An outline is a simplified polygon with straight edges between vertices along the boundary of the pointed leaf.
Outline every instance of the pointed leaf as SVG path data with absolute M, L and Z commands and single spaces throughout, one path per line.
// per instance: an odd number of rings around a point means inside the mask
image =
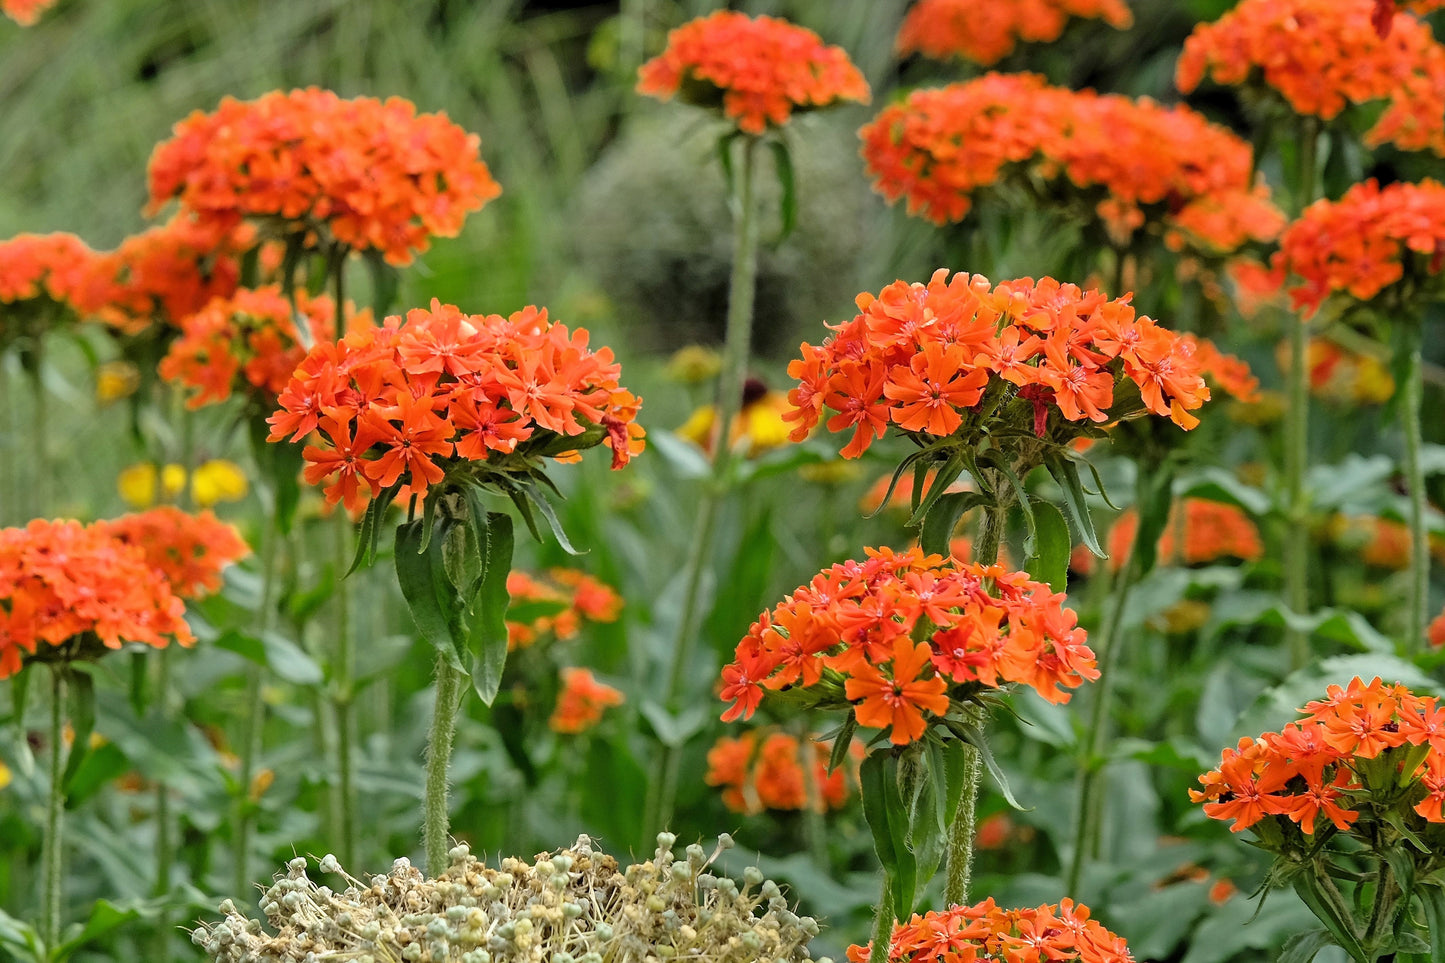
M 1429 933 L 1431 960 L 1445 960 L 1445 887 L 1436 882 L 1420 883 L 1416 891 L 1421 900 Z
M 1089 511 L 1076 466 L 1069 460 L 1054 453 L 1046 459 L 1046 467 L 1062 491 L 1065 513 L 1079 533 L 1080 539 L 1097 558 L 1108 558 L 1107 554 L 1100 545 Z
M 770 141 L 781 191 L 780 206 L 780 215 L 781 225 L 778 237 L 772 242 L 774 246 L 782 244 L 790 235 L 796 226 L 797 212 L 797 202 L 794 169 L 787 143 L 777 139 Z
M 68 789 L 80 767 L 90 751 L 90 738 L 94 730 L 96 718 L 96 701 L 94 683 L 89 673 L 81 671 L 68 672 L 67 686 L 69 721 L 73 730 L 74 736 L 61 781 L 62 790 Z
M 959 478 L 964 469 L 965 459 L 961 451 L 957 451 L 947 459 L 934 475 L 933 482 L 917 504 L 907 523 L 909 528 L 918 528 L 925 517 L 953 483 Z M 915 497 L 922 491 L 922 485 L 915 485 Z
M 500 687 L 508 650 L 508 634 L 506 616 L 509 599 L 507 579 L 511 569 L 514 541 L 513 523 L 510 515 L 502 512 L 490 512 L 485 515 L 486 562 L 467 617 L 468 647 L 475 661 L 473 685 L 484 704 L 491 705 Z M 479 509 L 473 509 L 477 527 L 481 533 L 482 517 Z
M 447 578 L 438 539 L 425 554 L 420 554 L 423 526 L 421 519 L 402 523 L 397 529 L 394 559 L 399 585 L 413 620 L 422 637 L 439 652 L 453 669 L 466 673 L 470 671 L 465 644 L 456 635 L 459 612 L 458 600 Z
M 833 737 L 833 741 L 826 771 L 831 775 L 846 760 L 849 749 L 858 727 L 856 716 L 850 712 L 846 719 Z
M 1067 573 L 1072 544 L 1067 523 L 1059 509 L 1050 502 L 1038 501 L 1033 504 L 1035 523 L 1034 552 L 1026 559 L 1025 570 L 1035 580 L 1047 583 L 1056 592 L 1063 592 L 1067 586 Z
M 1312 867 L 1307 867 L 1293 878 L 1293 887 L 1306 905 L 1330 932 L 1336 944 L 1343 948 L 1357 963 L 1373 963 L 1359 941 L 1354 922 L 1349 913 L 1348 908 L 1338 904 L 1322 886 Z
M 1013 795 L 1006 777 L 989 749 L 982 729 L 977 726 L 956 720 L 947 720 L 946 725 L 957 736 L 977 751 L 986 768 L 998 786 L 1002 795 L 1011 807 L 1020 811 L 1030 811 L 1029 807 L 1023 807 Z
M 1337 944 L 1327 929 L 1316 929 L 1296 934 L 1287 940 L 1278 959 L 1278 963 L 1310 963 L 1323 947 Z
M 883 511 L 889 504 L 899 481 L 904 472 L 926 455 L 927 451 L 918 451 L 906 456 L 895 469 L 878 507 L 864 516 L 871 519 Z M 914 488 L 915 493 L 920 489 L 916 484 Z
M 988 503 L 988 496 L 978 492 L 955 492 L 943 494 L 923 520 L 919 538 L 920 546 L 925 554 L 949 555 L 952 534 L 963 514 L 970 509 Z

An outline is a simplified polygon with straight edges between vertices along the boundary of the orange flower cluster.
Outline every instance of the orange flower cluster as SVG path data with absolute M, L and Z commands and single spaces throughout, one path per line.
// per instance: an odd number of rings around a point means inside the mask
M 1262 84 L 1278 93 L 1295 113 L 1331 121 L 1348 105 L 1385 100 L 1385 109 L 1364 139 L 1371 148 L 1390 143 L 1407 150 L 1428 150 L 1445 155 L 1445 47 L 1435 40 L 1428 26 L 1408 15 L 1396 16 L 1387 36 L 1381 36 L 1372 22 L 1373 0 L 1242 0 L 1216 21 L 1198 25 L 1186 42 L 1176 70 L 1176 83 L 1186 93 L 1193 91 L 1208 74 L 1221 85 Z
M 392 265 L 405 265 L 428 247 L 430 236 L 455 237 L 468 215 L 501 193 L 479 155 L 480 141 L 441 114 L 417 114 L 415 106 L 404 99 L 342 98 L 327 90 L 310 89 L 268 93 L 253 101 L 223 100 L 214 113 L 195 112 L 174 127 L 174 136 L 156 147 L 149 166 L 150 212 L 154 213 L 174 196 L 204 224 L 230 229 L 249 217 L 270 220 L 286 234 L 302 234 L 310 244 L 334 241 L 352 250 L 378 249 Z
M 870 548 L 865 562 L 849 560 L 826 569 L 758 619 L 736 649 L 734 661 L 723 668 L 721 698 L 730 704 L 722 720 L 751 717 L 767 690 L 805 689 L 820 708 L 850 708 L 861 726 L 889 730 L 892 744 L 903 745 L 921 738 L 929 724 L 924 712 L 938 718 L 982 690 L 1013 682 L 1028 685 L 1054 704 L 1068 701 L 1068 689 L 1098 677 L 1094 657 L 1072 611 L 1063 607 L 1065 596 L 999 565 L 960 564 L 913 549 L 903 552 Z M 927 634 L 915 641 L 912 634 L 921 625 Z
M 981 903 L 913 915 L 907 923 L 896 923 L 891 938 L 887 963 L 1068 963 L 1132 963 L 1133 959 L 1125 941 L 1091 918 L 1089 908 L 1065 898 L 1058 905 L 1046 904 L 1033 909 L 1005 910 L 990 898 Z M 846 958 L 853 963 L 869 963 L 872 947 L 850 946 Z
M 1115 28 L 1128 28 L 1132 23 L 1132 14 L 1122 0 L 1013 0 L 983 4 L 962 0 L 920 0 L 909 11 L 901 26 L 895 47 L 901 57 L 917 53 L 936 59 L 960 58 L 985 66 L 991 66 L 1014 50 L 1018 42 L 1048 43 L 1057 40 L 1071 17 L 1102 19 Z
M 1197 498 L 1188 498 L 1183 501 L 1181 518 L 1179 502 L 1171 509 L 1170 518 L 1158 543 L 1158 556 L 1161 562 L 1175 562 L 1187 565 L 1200 565 L 1226 558 L 1255 561 L 1263 556 L 1263 546 L 1257 526 L 1243 510 L 1234 505 Z M 1119 516 L 1109 533 L 1107 546 L 1111 569 L 1117 572 L 1127 561 L 1138 527 L 1138 513 L 1131 508 Z
M 978 444 L 984 437 L 1031 424 L 1035 435 L 1063 445 L 1080 432 L 1067 423 L 1111 421 L 1153 412 L 1189 430 L 1199 422 L 1191 413 L 1210 398 L 1192 342 L 1135 313 L 1127 298 L 1114 299 L 1048 278 L 1005 281 L 992 288 L 985 277 L 938 270 L 928 284 L 895 281 L 876 296 L 865 292 L 855 300 L 861 312 L 820 347 L 805 343 L 788 373 L 800 382 L 789 394 L 795 439 L 802 439 L 830 409 L 829 431 L 854 430 L 842 456 L 855 459 L 893 425 L 924 443 L 953 435 L 963 444 Z M 1116 389 L 1124 386 L 1138 397 L 1116 401 Z
M 578 734 L 589 730 L 600 722 L 604 709 L 622 704 L 626 700 L 619 690 L 598 681 L 590 670 L 578 668 L 563 668 L 560 676 L 562 685 L 554 711 L 549 719 L 548 725 L 553 731 L 564 734 Z
M 1306 349 L 1306 364 L 1310 391 L 1329 400 L 1350 404 L 1382 404 L 1394 397 L 1396 385 L 1386 363 L 1377 357 L 1354 351 L 1328 338 L 1309 338 Z M 1281 372 L 1288 373 L 1290 366 L 1290 345 L 1286 339 L 1277 346 L 1276 359 Z
M 296 313 L 277 285 L 254 289 L 238 288 L 230 298 L 217 298 L 180 322 L 182 334 L 171 346 L 159 366 L 160 377 L 194 390 L 187 403 L 192 410 L 227 400 L 235 390 L 254 397 L 262 407 L 275 409 L 276 400 L 307 353 L 300 343 L 296 317 L 304 318 L 311 342 L 335 339 L 335 303 L 325 295 L 310 297 L 303 289 L 296 292 Z M 355 327 L 358 317 L 352 314 L 348 327 Z
M 1330 295 L 1343 292 L 1360 301 L 1368 301 L 1409 275 L 1412 280 L 1439 279 L 1445 266 L 1445 184 L 1428 179 L 1418 183 L 1395 183 L 1382 188 L 1373 180 L 1353 185 L 1338 201 L 1318 200 L 1282 233 L 1280 249 L 1271 263 L 1273 282 L 1282 283 L 1287 274 L 1302 282 L 1289 290 L 1295 307 L 1315 311 Z
M 810 739 L 807 747 L 801 746 L 795 736 L 775 730 L 764 729 L 745 732 L 737 738 L 721 737 L 707 753 L 706 783 L 722 789 L 722 800 L 731 811 L 753 815 L 764 810 L 797 811 L 813 806 L 819 812 L 842 808 L 847 802 L 851 788 L 857 786 L 857 768 L 865 753 L 859 742 L 850 743 L 848 765 L 841 765 L 830 774 L 826 769 L 832 745 Z
M 1252 151 L 1249 143 L 1184 106 L 1166 108 L 1151 101 L 1050 86 L 1040 75 L 990 73 L 969 82 L 913 91 L 906 100 L 889 106 L 861 130 L 862 152 L 875 189 L 891 201 L 906 197 L 909 214 L 919 214 L 940 225 L 964 219 L 978 191 L 1007 183 L 1031 192 L 1047 181 L 1045 205 L 1063 202 L 1083 215 L 1099 217 L 1114 238 L 1125 243 L 1151 219 L 1162 226 L 1171 248 L 1193 245 L 1214 254 L 1233 251 L 1249 240 L 1268 241 L 1283 227 L 1284 215 L 1269 201 L 1267 187 L 1252 173 Z
M 184 605 L 140 550 L 115 538 L 104 524 L 85 526 L 77 521 L 32 520 L 25 528 L 0 529 L 0 679 L 19 672 L 25 652 L 35 656 L 40 643 L 57 648 L 73 641 L 88 650 L 97 645 L 116 650 L 126 641 L 164 648 L 172 638 L 186 646 L 195 641 L 184 619 Z
M 1249 405 L 1260 401 L 1259 383 L 1246 362 L 1236 356 L 1223 353 L 1211 340 L 1188 333 L 1184 333 L 1179 336 L 1191 347 L 1205 381 L 1239 401 Z
M 1429 824 L 1445 822 L 1445 712 L 1434 697 L 1416 697 L 1404 685 L 1384 685 L 1378 677 L 1366 686 L 1357 676 L 1347 687 L 1329 685 L 1326 699 L 1309 703 L 1301 711 L 1306 717 L 1287 725 L 1281 732 L 1241 738 L 1237 749 L 1224 749 L 1220 766 L 1199 777 L 1203 790 L 1190 790 L 1190 797 L 1213 819 L 1234 821 L 1230 830 L 1237 833 L 1269 818 L 1282 831 L 1295 824 L 1304 835 L 1312 836 L 1322 816 L 1342 832 L 1360 821 L 1409 819 L 1411 810 Z M 1408 788 L 1402 812 L 1394 812 L 1398 789 Z
M 54 4 L 57 0 L 3 0 L 0 4 L 0 11 L 21 26 L 30 26 L 37 22 L 42 12 Z
M 1404 9 L 1422 17 L 1435 10 L 1445 8 L 1445 0 L 1375 0 L 1371 18 L 1377 34 L 1382 38 L 1388 37 L 1392 29 L 1394 16 L 1397 9 Z
M 279 397 L 280 410 L 270 417 L 270 441 L 299 440 L 319 430 L 321 443 L 304 448 L 305 478 L 311 484 L 327 482 L 326 501 L 357 511 L 382 490 L 399 484 L 418 497 L 455 470 L 484 481 L 487 463 L 523 468 L 542 458 L 574 459 L 579 449 L 604 442 L 613 449 L 612 468 L 622 468 L 643 446 L 643 429 L 634 421 L 641 401 L 618 384 L 619 367 L 608 348 L 589 349 L 587 331 L 548 321 L 546 311 L 530 306 L 508 317 L 469 315 L 433 299 L 431 309 L 412 309 L 405 318 L 391 316 L 382 327 L 355 331 L 339 341 L 318 343 L 306 356 Z
M 143 553 L 148 564 L 164 578 L 173 594 L 185 600 L 218 592 L 222 586 L 221 572 L 227 566 L 249 554 L 250 549 L 232 526 L 221 521 L 209 510 L 193 515 L 173 506 L 162 506 L 97 523 L 96 527 L 123 543 L 134 546 Z
M 103 320 L 125 333 L 135 334 L 155 324 L 179 327 L 183 320 L 215 298 L 232 296 L 239 283 L 240 267 L 237 255 L 251 243 L 250 230 L 220 231 L 183 214 L 124 240 L 116 250 L 100 257 L 95 264 L 97 289 L 105 291 L 105 301 L 99 313 Z
M 510 651 L 531 647 L 541 636 L 550 634 L 561 640 L 575 638 L 583 620 L 605 623 L 617 621 L 624 601 L 611 587 L 578 570 L 554 568 L 543 579 L 515 569 L 508 573 L 507 588 L 510 600 L 507 622 Z
M 106 297 L 106 288 L 96 284 L 95 267 L 100 256 L 78 237 L 68 233 L 54 233 L 45 235 L 21 234 L 0 243 L 0 337 L 4 337 L 7 326 L 2 321 L 9 310 L 4 306 L 33 301 L 42 297 L 72 310 L 79 315 L 88 315 L 100 309 Z
M 1430 645 L 1435 648 L 1445 647 L 1445 609 L 1431 621 L 1427 629 L 1427 640 Z
M 1330 523 L 1330 532 L 1339 546 L 1355 554 L 1367 565 L 1379 568 L 1401 571 L 1409 568 L 1412 549 L 1409 527 L 1400 521 L 1376 516 L 1356 516 L 1335 516 Z M 1445 560 L 1445 540 L 1433 534 L 1429 538 L 1430 553 Z
M 703 106 L 718 107 L 745 132 L 760 137 L 770 125 L 783 126 L 794 111 L 825 107 L 841 100 L 868 102 L 870 88 L 843 48 L 825 45 L 816 33 L 779 19 L 723 10 L 689 22 L 670 32 L 664 52 L 640 67 L 637 92 L 664 100 L 680 93 L 685 101 Z

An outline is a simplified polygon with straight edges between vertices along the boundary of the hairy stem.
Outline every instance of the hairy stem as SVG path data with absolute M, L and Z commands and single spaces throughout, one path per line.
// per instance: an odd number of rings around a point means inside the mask
M 43 879 L 41 925 L 41 936 L 48 951 L 59 945 L 63 896 L 63 860 L 62 856 L 64 796 L 63 786 L 65 669 L 62 662 L 52 666 L 52 692 L 49 740 L 50 783 L 47 801 L 46 832 L 43 844 Z
M 331 698 L 336 730 L 338 783 L 333 796 L 338 842 L 337 854 L 342 865 L 355 865 L 355 800 L 352 755 L 356 735 L 353 714 L 354 644 L 351 614 L 350 578 L 345 575 L 353 548 L 351 520 L 344 511 L 338 511 L 334 519 L 334 562 L 337 578 L 333 600 L 335 608 L 335 649 L 332 673 Z
M 1410 591 L 1406 623 L 1406 651 L 1417 652 L 1424 648 L 1429 602 L 1430 557 L 1425 516 L 1426 510 L 1425 478 L 1421 458 L 1422 443 L 1421 418 L 1423 402 L 1423 377 L 1422 356 L 1423 324 L 1418 318 L 1408 321 L 1407 369 L 1403 386 L 1406 483 L 1409 491 L 1410 510 L 1409 521 L 1411 540 L 1410 563 Z
M 423 835 L 427 873 L 434 877 L 441 875 L 448 867 L 449 835 L 448 772 L 455 734 L 457 714 L 465 680 L 461 671 L 453 668 L 439 652 L 436 665 L 436 696 L 432 723 L 430 728 L 426 755 Z
M 887 963 L 896 911 L 892 902 L 892 893 L 893 875 L 885 866 L 883 877 L 883 883 L 874 923 L 870 959 L 876 963 Z
M 263 668 L 257 663 L 248 663 L 246 668 L 243 724 L 241 729 L 239 787 L 233 820 L 235 830 L 233 860 L 233 892 L 240 894 L 247 892 L 250 883 L 248 863 L 251 825 L 254 817 L 254 803 L 250 794 L 260 754 L 265 715 L 263 696 Z M 283 538 L 273 504 L 271 514 L 263 528 L 261 559 L 262 587 L 257 629 L 260 638 L 270 631 L 273 623 L 278 574 L 280 546 Z

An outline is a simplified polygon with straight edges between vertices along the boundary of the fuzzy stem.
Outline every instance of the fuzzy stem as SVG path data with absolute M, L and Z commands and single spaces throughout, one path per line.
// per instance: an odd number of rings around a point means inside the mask
M 712 477 L 702 494 L 687 560 L 683 604 L 671 650 L 664 705 L 673 712 L 682 694 L 684 674 L 689 666 L 701 600 L 700 595 L 705 570 L 712 553 L 718 515 L 729 489 L 733 453 L 728 431 L 740 410 L 749 358 L 757 268 L 759 228 L 754 191 L 755 162 L 758 139 L 745 136 L 733 183 L 729 185 L 729 206 L 733 215 L 734 241 L 723 361 L 715 402 L 717 438 L 713 448 Z M 681 746 L 664 746 L 653 778 L 649 782 L 643 820 L 643 839 L 666 828 L 674 809 Z
M 62 922 L 63 884 L 62 833 L 64 802 L 63 779 L 63 762 L 65 671 L 63 664 L 52 665 L 52 699 L 49 738 L 50 782 L 47 803 L 46 832 L 43 844 L 43 876 L 41 934 L 46 950 L 52 950 L 58 946 Z
M 1283 549 L 1286 604 L 1295 615 L 1305 615 L 1309 608 L 1309 494 L 1305 486 L 1305 475 L 1308 465 L 1308 430 L 1309 408 L 1307 358 L 1307 326 L 1305 320 L 1289 318 L 1285 321 L 1289 328 L 1291 361 L 1287 377 L 1287 407 L 1285 419 L 1285 512 L 1286 528 Z M 1308 120 L 1303 123 L 1300 150 L 1299 214 L 1313 200 L 1317 161 L 1318 124 Z M 1293 627 L 1286 627 L 1285 642 L 1292 670 L 1298 670 L 1309 664 L 1311 656 L 1308 633 Z
M 892 902 L 892 893 L 893 875 L 885 866 L 882 887 L 874 923 L 870 959 L 876 963 L 887 963 L 896 912 Z
M 241 733 L 240 785 L 233 818 L 235 829 L 233 860 L 233 892 L 238 894 L 247 892 L 249 884 L 248 862 L 251 825 L 254 815 L 250 792 L 260 751 L 265 717 L 265 707 L 262 695 L 263 669 L 258 663 L 247 663 L 245 679 L 245 713 Z M 258 617 L 258 635 L 262 636 L 271 629 L 274 615 L 280 544 L 283 538 L 273 505 L 272 512 L 263 529 L 261 558 L 262 592 Z
M 1422 356 L 1423 324 L 1417 319 L 1408 322 L 1407 369 L 1403 386 L 1406 483 L 1409 489 L 1411 546 L 1410 559 L 1410 592 L 1406 623 L 1406 644 L 1408 652 L 1419 652 L 1424 647 L 1429 600 L 1430 557 L 1425 517 L 1426 509 L 1425 479 L 1421 459 L 1422 438 L 1421 417 L 1423 402 L 1423 379 Z
M 449 664 L 439 652 L 436 665 L 436 695 L 433 718 L 429 733 L 426 759 L 423 833 L 427 874 L 434 877 L 441 875 L 448 867 L 449 836 L 448 787 L 448 771 L 455 733 L 457 715 L 464 678 L 462 673 Z
M 355 865 L 355 800 L 352 754 L 356 734 L 353 711 L 354 645 L 351 619 L 351 594 L 349 577 L 345 576 L 352 551 L 351 522 L 345 511 L 338 511 L 333 521 L 336 581 L 334 598 L 335 608 L 335 648 L 331 694 L 336 730 L 338 780 L 333 799 L 339 842 L 337 855 L 343 865 Z

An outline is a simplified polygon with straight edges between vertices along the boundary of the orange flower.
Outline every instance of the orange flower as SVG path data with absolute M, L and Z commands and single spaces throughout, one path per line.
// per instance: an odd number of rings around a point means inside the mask
M 417 114 L 415 106 L 404 99 L 342 98 L 329 91 L 311 88 L 283 93 L 277 90 L 247 103 L 226 97 L 212 114 L 197 112 L 175 125 L 174 136 L 156 147 L 149 164 L 150 214 L 175 197 L 202 225 L 227 230 L 250 218 L 284 221 L 283 232 L 312 247 L 334 242 L 354 251 L 378 249 L 390 264 L 404 265 L 429 246 L 431 236 L 455 237 L 467 215 L 501 193 L 479 155 L 480 141 L 441 114 Z
M 1186 93 L 1193 91 L 1208 74 L 1219 84 L 1262 86 L 1279 95 L 1295 113 L 1330 121 L 1348 105 L 1385 100 L 1384 111 L 1364 139 L 1369 147 L 1390 143 L 1406 150 L 1428 150 L 1445 155 L 1445 50 L 1426 26 L 1408 14 L 1398 15 L 1385 37 L 1371 20 L 1376 6 L 1369 0 L 1241 0 L 1215 22 L 1198 25 L 1186 42 L 1176 70 L 1176 83 Z
M 917 52 L 935 59 L 948 59 L 955 56 L 985 66 L 991 66 L 1013 51 L 1018 41 L 1048 43 L 1058 39 L 1070 17 L 1103 19 L 1115 28 L 1126 28 L 1132 24 L 1132 14 L 1121 0 L 1010 0 L 985 4 L 972 3 L 967 0 L 921 0 L 908 11 L 899 32 L 895 47 L 901 57 Z
M 621 691 L 598 681 L 590 670 L 578 668 L 563 668 L 561 672 L 562 689 L 548 724 L 553 731 L 564 734 L 579 734 L 595 726 L 601 720 L 604 709 L 622 704 L 625 700 Z
M 51 657 L 51 653 L 38 653 L 39 644 L 64 650 L 61 658 L 82 658 L 96 654 L 96 645 L 115 650 L 130 641 L 163 649 L 172 639 L 186 646 L 195 641 L 183 617 L 184 605 L 141 550 L 114 537 L 104 525 L 83 526 L 78 522 L 35 519 L 24 528 L 0 529 L 0 679 L 20 671 L 24 655 Z
M 0 11 L 21 26 L 30 26 L 37 22 L 42 12 L 54 4 L 57 0 L 3 0 L 0 4 Z
M 185 318 L 204 307 L 212 298 L 232 296 L 238 286 L 240 270 L 238 255 L 251 245 L 254 233 L 241 224 L 227 230 L 215 224 L 204 224 L 184 212 L 164 224 L 127 237 L 115 251 L 98 257 L 89 278 L 96 297 L 104 298 L 98 312 L 99 318 L 127 334 L 136 334 L 155 324 L 178 329 Z
M 431 310 L 413 309 L 405 318 L 389 317 L 383 327 L 357 329 L 338 342 L 319 342 L 305 357 L 278 398 L 279 410 L 269 418 L 271 441 L 300 440 L 319 428 L 321 444 L 305 448 L 306 478 L 312 485 L 335 479 L 325 490 L 328 503 L 343 501 L 354 511 L 382 490 L 404 484 L 413 495 L 422 495 L 452 472 L 477 481 L 487 477 L 497 459 L 507 458 L 510 466 L 576 454 L 559 449 L 574 439 L 578 448 L 605 444 L 613 448 L 613 468 L 620 468 L 643 447 L 643 431 L 634 421 L 640 401 L 616 383 L 620 370 L 608 348 L 590 349 L 587 331 L 549 322 L 545 310 L 529 307 L 508 317 L 469 315 L 433 299 Z
M 737 738 L 721 737 L 707 753 L 708 770 L 705 778 L 706 784 L 721 788 L 723 803 L 734 812 L 755 813 L 765 810 L 802 810 L 811 804 L 820 812 L 841 808 L 857 784 L 857 768 L 863 756 L 863 746 L 856 742 L 850 744 L 848 760 L 830 775 L 825 768 L 832 748 L 828 743 L 809 739 L 807 746 L 800 746 L 798 739 L 789 734 L 765 728 L 745 732 Z
M 1263 557 L 1263 547 L 1257 526 L 1243 510 L 1235 506 L 1203 499 L 1184 499 L 1182 507 L 1176 502 L 1156 548 L 1160 561 L 1196 565 L 1208 564 L 1223 558 L 1236 558 L 1250 563 Z M 1107 537 L 1111 570 L 1118 572 L 1128 559 L 1138 525 L 1137 512 L 1131 508 L 1120 515 Z
M 721 698 L 730 704 L 723 721 L 751 717 L 769 689 L 809 689 L 819 708 L 852 710 L 862 725 L 889 729 L 892 742 L 901 745 L 920 737 L 928 722 L 923 711 L 942 716 L 953 702 L 971 701 L 983 690 L 1013 682 L 1030 686 L 1052 701 L 1063 702 L 1070 696 L 1059 687 L 1072 688 L 1099 676 L 1074 613 L 1063 608 L 1064 596 L 1001 566 L 980 566 L 924 555 L 916 548 L 900 553 L 885 549 L 869 549 L 866 561 L 845 561 L 823 571 L 769 612 L 763 613 L 737 647 L 734 661 L 723 669 Z M 915 642 L 910 636 L 924 619 L 930 632 Z
M 1369 301 L 1393 286 L 1404 283 L 1418 288 L 1439 285 L 1445 265 L 1445 184 L 1427 178 L 1419 183 L 1395 183 L 1382 188 L 1373 180 L 1354 185 L 1338 201 L 1320 200 L 1310 206 L 1281 236 L 1281 247 L 1272 261 L 1273 274 L 1282 283 L 1287 273 L 1300 281 L 1289 289 L 1294 306 L 1313 312 L 1331 295 L 1344 295 L 1359 301 Z
M 74 234 L 55 233 L 45 235 L 21 234 L 0 243 L 0 305 L 12 306 L 43 299 L 83 317 L 97 311 L 103 305 L 105 290 L 97 288 L 93 280 L 96 264 L 102 258 Z M 0 330 L 0 344 L 16 335 L 9 319 Z
M 865 293 L 856 298 L 861 312 L 821 346 L 802 344 L 802 358 L 791 362 L 788 372 L 801 382 L 791 395 L 795 408 L 784 417 L 795 423 L 793 437 L 801 441 L 831 409 L 826 425 L 830 431 L 854 430 L 843 457 L 858 457 L 893 424 L 922 445 L 950 436 L 966 447 L 1029 425 L 1037 436 L 1065 445 L 1082 433 L 1076 422 L 1134 417 L 1150 410 L 1188 429 L 1198 422 L 1189 414 L 1208 399 L 1197 341 L 1179 336 L 1134 313 L 1127 297 L 1110 302 L 1104 294 L 1046 278 L 1006 281 L 992 287 L 986 278 L 939 270 L 927 284 L 897 281 L 875 296 Z M 1114 409 L 1114 386 L 1128 382 L 1137 388 L 1138 399 Z M 998 399 L 974 410 L 983 396 Z
M 906 197 L 908 211 L 942 225 L 965 218 L 979 189 L 1012 185 L 1023 191 L 1061 198 L 1063 206 L 1076 215 L 1097 218 L 1122 245 L 1150 222 L 1161 226 L 1171 247 L 1194 246 L 1216 256 L 1236 249 L 1249 240 L 1270 241 L 1284 224 L 1284 217 L 1270 202 L 1263 182 L 1254 176 L 1250 144 L 1184 106 L 1165 108 L 1151 101 L 1050 86 L 1039 75 L 990 73 L 969 82 L 913 91 L 906 100 L 889 106 L 860 131 L 865 161 L 876 190 L 891 201 Z
M 1003 910 L 991 898 L 972 906 L 953 906 L 946 910 L 915 914 L 906 922 L 894 923 L 887 959 L 872 963 L 1065 963 L 1132 963 L 1133 959 L 1124 940 L 1091 918 L 1090 909 L 1069 899 L 1031 909 Z M 854 946 L 849 947 L 846 958 L 854 963 L 870 961 L 871 946 Z
M 782 20 L 764 16 L 755 17 L 724 10 L 692 21 L 670 32 L 665 52 L 640 67 L 637 92 L 664 100 L 681 93 L 687 101 L 703 106 L 718 107 L 745 132 L 760 137 L 770 125 L 781 126 L 787 123 L 793 111 L 825 107 L 842 100 L 867 103 L 870 95 L 866 81 L 841 48 L 825 45 L 815 33 Z
M 1382 39 L 1388 37 L 1392 29 L 1394 16 L 1397 9 L 1404 9 L 1422 17 L 1435 10 L 1445 8 L 1445 0 L 1374 0 L 1374 8 L 1371 15 L 1372 23 L 1377 33 Z
M 1429 624 L 1427 631 L 1427 639 L 1430 645 L 1435 648 L 1445 647 L 1445 609 Z
M 577 570 L 553 568 L 542 578 L 517 570 L 510 571 L 507 578 L 507 588 L 510 601 L 507 622 L 509 633 L 509 651 L 529 647 L 549 633 L 562 640 L 577 636 L 583 620 L 606 623 L 615 621 L 620 615 L 623 601 L 612 588 Z
M 209 510 L 194 516 L 173 506 L 161 506 L 146 511 L 99 523 L 95 526 L 120 541 L 141 549 L 149 565 L 162 575 L 174 594 L 185 599 L 196 598 L 221 590 L 221 570 L 250 553 L 248 546 L 232 526 L 222 522 Z

